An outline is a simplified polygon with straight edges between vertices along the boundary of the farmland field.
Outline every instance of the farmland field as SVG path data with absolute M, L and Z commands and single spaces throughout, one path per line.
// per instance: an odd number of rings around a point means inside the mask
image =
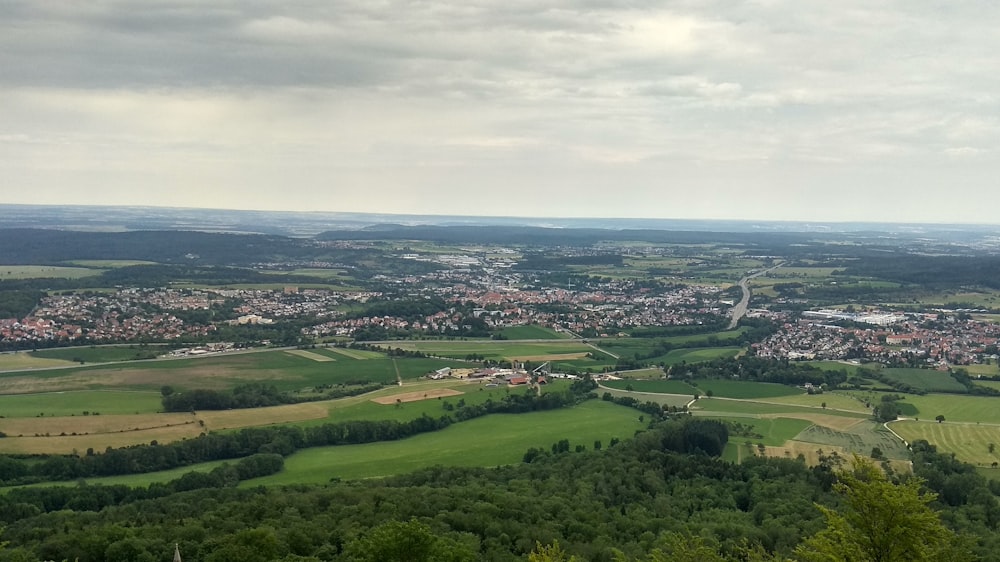
M 40 369 L 52 367 L 69 366 L 74 364 L 68 360 L 54 359 L 45 359 L 37 357 L 28 352 L 7 352 L 5 353 L 0 353 L 0 372 L 29 369 Z
M 863 421 L 843 431 L 817 425 L 811 425 L 795 437 L 795 441 L 800 441 L 838 447 L 862 456 L 869 456 L 874 447 L 878 447 L 886 457 L 897 459 L 909 459 L 909 451 L 898 438 L 879 424 L 873 421 Z
M 509 340 L 518 340 L 551 339 L 555 340 L 560 339 L 568 339 L 570 336 L 564 332 L 557 332 L 551 329 L 536 325 L 526 325 L 522 326 L 516 326 L 505 328 L 500 332 L 503 336 Z
M 34 371 L 30 373 L 9 373 L 0 375 L 0 393 L 7 394 L 112 388 L 117 389 L 158 390 L 165 384 L 179 389 L 202 388 L 216 389 L 227 388 L 248 382 L 266 382 L 274 385 L 280 390 L 297 390 L 325 384 L 342 384 L 355 381 L 392 383 L 396 381 L 397 369 L 402 379 L 413 379 L 443 367 L 466 367 L 467 363 L 442 359 L 418 358 L 391 359 L 383 355 L 378 359 L 352 360 L 345 355 L 329 352 L 337 361 L 321 362 L 288 354 L 283 351 L 263 351 L 220 355 L 188 359 L 148 361 L 137 363 Z M 316 349 L 313 353 L 324 354 L 326 350 Z
M 672 406 L 679 408 L 685 406 L 693 400 L 692 395 L 674 394 L 648 393 L 637 393 L 603 387 L 598 390 L 598 393 L 602 395 L 606 392 L 616 397 L 621 397 L 625 396 L 634 398 L 642 402 L 653 402 L 661 405 Z
M 1000 391 L 1000 381 L 982 380 L 975 380 L 974 383 L 975 385 L 980 386 L 987 388 L 992 388 Z
M 78 267 L 45 266 L 33 265 L 0 265 L 0 281 L 7 280 L 40 279 L 48 278 L 77 279 L 101 274 L 102 270 Z
M 994 423 L 1000 423 L 1000 397 L 935 394 L 920 395 L 907 395 L 904 401 L 916 407 L 913 416 L 930 421 L 938 415 L 944 415 L 947 421 Z
M 68 263 L 88 268 L 104 268 L 109 269 L 142 265 L 156 265 L 156 262 L 139 260 L 74 260 L 66 263 Z
M 691 381 L 701 394 L 705 394 L 710 390 L 714 396 L 720 397 L 744 399 L 766 398 L 804 394 L 804 390 L 782 384 L 714 379 L 700 379 Z
M 884 376 L 892 380 L 910 385 L 912 387 L 924 390 L 928 392 L 949 392 L 964 393 L 968 390 L 948 373 L 927 369 L 899 368 L 888 368 L 881 371 Z
M 784 405 L 730 399 L 708 398 L 703 397 L 697 401 L 693 408 L 697 415 L 712 416 L 725 416 L 729 414 L 740 414 L 751 417 L 766 416 L 775 416 L 792 417 L 800 419 L 813 419 L 820 415 L 823 419 L 830 418 L 845 418 L 837 423 L 838 427 L 847 424 L 853 424 L 858 420 L 868 418 L 869 414 L 858 412 L 849 412 L 808 407 L 804 406 Z
M 661 361 L 668 365 L 672 365 L 684 363 L 694 363 L 708 361 L 721 358 L 733 358 L 743 351 L 743 347 L 709 347 L 705 348 L 674 349 L 665 355 L 651 359 L 652 362 L 658 363 Z
M 794 405 L 820 407 L 825 403 L 827 408 L 832 409 L 848 410 L 862 413 L 866 413 L 870 410 L 864 406 L 864 402 L 849 394 L 838 392 L 828 392 L 820 394 L 803 394 L 788 396 L 768 398 L 768 402 Z
M 541 360 L 540 358 L 549 356 L 564 357 L 568 354 L 584 354 L 596 351 L 581 342 L 563 342 L 557 341 L 538 343 L 482 340 L 484 341 L 435 341 L 405 342 L 393 343 L 390 347 L 411 351 L 419 351 L 432 355 L 462 359 L 470 355 L 477 354 L 488 359 L 501 360 L 521 359 L 531 357 Z
M 892 429 L 909 442 L 919 439 L 923 439 L 936 446 L 940 452 L 954 453 L 959 460 L 983 466 L 991 466 L 993 462 L 1000 462 L 1000 427 L 993 425 L 982 425 L 963 423 L 940 423 L 920 420 L 922 421 L 899 421 L 891 424 Z M 990 442 L 998 446 L 993 453 L 988 452 Z
M 687 400 L 696 392 L 700 392 L 696 388 L 680 380 L 624 380 L 603 381 L 602 386 L 620 390 L 627 390 L 629 387 L 634 392 L 654 393 L 673 394 L 684 395 Z
M 112 362 L 142 359 L 148 359 L 167 352 L 167 347 L 156 345 L 123 345 L 119 346 L 94 346 L 44 349 L 30 352 L 32 356 L 37 358 L 54 359 L 77 362 L 82 361 L 89 363 Z
M 639 411 L 601 401 L 592 400 L 572 408 L 526 414 L 496 414 L 453 425 L 440 431 L 391 442 L 308 449 L 297 452 L 286 459 L 285 471 L 276 475 L 248 481 L 240 484 L 246 486 L 304 483 L 327 483 L 331 478 L 356 479 L 389 476 L 436 465 L 461 466 L 495 466 L 520 462 L 525 451 L 532 446 L 548 450 L 552 443 L 564 438 L 570 439 L 570 446 L 583 445 L 590 450 L 597 439 L 606 447 L 612 437 L 628 438 L 645 425 L 638 421 Z
M 12 395 L 0 395 L 0 416 L 11 418 L 37 417 L 40 413 L 49 416 L 83 416 L 84 411 L 105 415 L 147 413 L 159 412 L 162 408 L 160 392 L 110 391 L 83 391 Z

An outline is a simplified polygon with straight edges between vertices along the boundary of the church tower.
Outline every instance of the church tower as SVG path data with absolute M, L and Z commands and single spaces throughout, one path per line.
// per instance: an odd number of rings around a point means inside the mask
M 181 554 L 180 554 L 179 550 L 179 546 L 176 542 L 175 545 L 175 550 L 173 558 L 173 562 L 182 562 Z

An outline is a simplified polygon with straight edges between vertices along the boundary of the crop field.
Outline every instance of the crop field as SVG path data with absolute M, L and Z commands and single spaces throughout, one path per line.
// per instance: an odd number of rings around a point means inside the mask
M 734 417 L 785 417 L 810 420 L 816 423 L 837 429 L 842 429 L 854 425 L 858 421 L 871 416 L 861 412 L 853 412 L 789 405 L 783 405 L 732 399 L 708 398 L 703 397 L 691 408 L 696 415 Z
M 324 362 L 329 362 L 337 360 L 329 355 L 316 353 L 312 351 L 300 349 L 286 351 L 286 353 L 315 361 Z
M 976 380 L 975 385 L 993 389 L 1000 390 L 1000 381 L 982 380 Z
M 222 389 L 249 382 L 267 382 L 282 390 L 297 390 L 325 384 L 340 384 L 356 381 L 394 383 L 398 372 L 403 379 L 413 379 L 443 367 L 466 367 L 467 363 L 442 359 L 414 358 L 391 359 L 381 354 L 379 359 L 352 360 L 346 356 L 332 354 L 343 359 L 331 362 L 320 362 L 279 351 L 236 353 L 189 359 L 148 361 L 131 364 L 96 366 L 4 374 L 0 376 L 0 394 L 9 394 L 98 389 L 158 390 L 165 384 L 179 389 L 192 388 Z M 316 349 L 316 353 L 322 354 L 324 350 Z
M 39 369 L 73 365 L 73 363 L 67 360 L 55 359 L 45 359 L 37 357 L 28 352 L 6 352 L 0 354 L 0 372 L 30 369 Z
M 638 379 L 639 380 L 661 379 L 664 377 L 664 373 L 662 369 L 658 367 L 649 367 L 651 368 L 623 371 L 619 371 L 619 376 L 632 380 Z
M 1000 462 L 1000 426 L 962 423 L 941 423 L 920 420 L 922 421 L 899 421 L 891 424 L 892 429 L 909 442 L 919 439 L 923 439 L 936 446 L 940 452 L 954 453 L 959 460 L 982 466 L 991 466 L 995 462 Z M 992 442 L 996 450 L 991 454 L 988 447 Z
M 0 281 L 7 280 L 40 279 L 48 278 L 71 279 L 77 279 L 101 274 L 102 270 L 79 267 L 46 266 L 30 265 L 0 265 Z
M 334 347 L 324 347 L 311 350 L 320 353 L 327 353 L 334 357 L 341 356 L 345 356 L 349 358 L 357 360 L 376 359 L 380 359 L 385 357 L 385 355 L 378 352 L 359 349 L 354 349 L 339 347 Z
M 106 391 L 78 391 L 34 394 L 0 395 L 0 415 L 4 418 L 37 418 L 43 413 L 45 417 L 56 416 L 83 416 L 85 412 L 91 414 L 108 416 L 122 414 L 155 413 L 162 409 L 160 392 L 119 391 L 108 390 Z M 0 420 L 1 429 L 4 420 Z
M 822 408 L 825 403 L 827 409 L 845 410 L 862 413 L 870 413 L 870 409 L 866 408 L 863 401 L 849 394 L 840 392 L 828 392 L 820 394 L 809 394 L 805 393 L 797 395 L 768 398 L 768 402 L 804 406 L 809 406 Z
M 31 352 L 32 356 L 38 358 L 63 360 L 63 361 L 95 363 L 126 361 L 140 359 L 148 359 L 166 352 L 167 347 L 155 345 L 123 345 L 121 346 L 96 346 L 46 349 Z
M 536 325 L 527 325 L 523 326 L 516 326 L 503 329 L 500 334 L 509 340 L 550 340 L 566 339 L 571 337 L 564 332 L 558 332 L 549 328 Z
M 653 393 L 639 393 L 603 387 L 598 389 L 598 393 L 602 395 L 606 392 L 616 397 L 621 397 L 625 396 L 637 399 L 641 402 L 652 402 L 657 404 L 679 408 L 685 406 L 694 399 L 691 395 Z
M 760 443 L 772 446 L 779 446 L 794 438 L 813 424 L 806 420 L 781 417 L 753 419 L 741 418 L 728 418 L 720 417 L 719 419 L 735 422 L 751 428 L 754 432 L 764 436 L 760 438 L 739 436 L 731 434 L 729 439 L 730 443 L 743 443 L 748 440 L 755 444 Z
M 628 390 L 645 393 L 655 393 L 684 395 L 688 400 L 699 390 L 684 382 L 679 380 L 624 380 L 603 381 L 602 386 L 620 390 Z
M 960 368 L 965 370 L 973 378 L 977 376 L 1000 376 L 1000 364 L 996 363 L 989 364 L 973 364 L 960 366 Z
M 82 454 L 89 448 L 102 452 L 106 447 L 118 448 L 147 443 L 154 441 L 167 442 L 196 437 L 205 430 L 192 420 L 178 425 L 162 425 L 148 428 L 140 427 L 105 433 L 88 434 L 90 433 L 73 435 L 68 432 L 64 435 L 50 433 L 49 437 L 9 437 L 0 439 L 0 453 L 11 454 Z
M 546 357 L 565 357 L 569 354 L 586 354 L 592 352 L 597 352 L 585 344 L 577 342 L 561 342 L 557 341 L 537 343 L 483 340 L 479 341 L 429 341 L 392 343 L 391 347 L 412 351 L 419 351 L 432 355 L 462 359 L 473 354 L 482 356 L 488 359 L 501 360 L 522 359 L 532 357 L 536 360 Z
M 710 347 L 706 348 L 675 349 L 664 355 L 649 360 L 655 363 L 663 362 L 668 365 L 672 365 L 684 363 L 688 364 L 709 361 L 722 358 L 733 358 L 740 354 L 744 348 L 740 347 Z
M 573 408 L 514 415 L 496 414 L 453 425 L 443 430 L 398 441 L 333 447 L 325 447 L 302 450 L 288 457 L 282 473 L 241 483 L 245 486 L 293 484 L 298 483 L 327 483 L 331 478 L 356 479 L 390 476 L 436 465 L 461 466 L 493 466 L 519 463 L 528 447 L 538 447 L 547 450 L 557 440 L 569 438 L 571 450 L 580 444 L 591 450 L 597 439 L 606 447 L 612 438 L 626 439 L 645 426 L 637 420 L 641 414 L 632 409 L 600 401 L 589 401 Z
M 908 459 L 909 451 L 901 441 L 879 424 L 873 421 L 862 421 L 849 429 L 842 431 L 818 425 L 811 425 L 795 437 L 795 441 L 800 441 L 838 447 L 861 456 L 869 456 L 874 447 L 878 447 L 886 457 L 897 459 Z
M 810 361 L 808 364 L 826 371 L 838 371 L 843 370 L 849 375 L 856 375 L 858 370 L 863 365 L 836 361 L 832 361 L 823 360 L 819 361 Z M 865 366 L 866 368 L 876 370 L 882 366 L 879 364 L 870 364 Z
M 67 263 L 87 268 L 99 268 L 110 269 L 142 265 L 156 265 L 157 262 L 138 260 L 74 260 Z
M 952 392 L 963 393 L 968 390 L 947 372 L 925 369 L 903 368 L 888 368 L 881 371 L 883 375 L 892 380 L 907 384 L 915 388 L 922 389 L 928 392 Z
M 803 390 L 782 384 L 714 379 L 699 379 L 691 382 L 702 395 L 710 391 L 717 397 L 747 399 L 766 398 L 804 394 Z
M 915 411 L 912 416 L 924 420 L 931 421 L 938 415 L 944 415 L 947 421 L 993 423 L 1000 423 L 1000 397 L 960 395 L 929 394 L 921 396 L 907 395 L 905 401 L 915 406 Z

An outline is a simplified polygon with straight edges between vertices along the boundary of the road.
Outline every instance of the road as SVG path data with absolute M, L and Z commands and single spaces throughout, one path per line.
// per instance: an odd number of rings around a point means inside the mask
M 727 329 L 732 330 L 736 327 L 740 318 L 746 313 L 751 295 L 749 285 L 749 281 L 754 278 L 764 275 L 780 267 L 784 262 L 780 262 L 768 269 L 759 271 L 745 276 L 738 283 L 742 291 L 742 298 L 734 307 L 732 311 L 732 317 Z

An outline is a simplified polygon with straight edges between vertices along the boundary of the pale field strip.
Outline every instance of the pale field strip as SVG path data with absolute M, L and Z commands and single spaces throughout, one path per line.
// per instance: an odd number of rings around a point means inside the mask
M 164 443 L 196 437 L 205 430 L 196 423 L 186 423 L 181 425 L 115 433 L 111 433 L 41 437 L 9 437 L 0 439 L 0 453 L 9 454 L 83 454 L 90 448 L 102 453 L 107 447 L 118 448 L 149 443 L 154 440 L 160 443 Z
M 817 413 L 795 412 L 790 412 L 786 413 L 777 413 L 757 414 L 754 416 L 762 419 L 785 418 L 791 418 L 803 420 L 811 422 L 817 425 L 840 431 L 846 432 L 866 420 L 862 418 L 852 418 L 841 416 Z
M 429 389 L 425 391 L 420 391 L 410 392 L 379 397 L 371 399 L 373 402 L 384 405 L 400 402 L 412 402 L 437 398 L 461 395 L 465 393 L 449 388 L 439 388 L 437 389 Z
M 64 366 L 75 365 L 74 362 L 67 360 L 43 358 L 34 357 L 27 352 L 17 352 L 13 353 L 4 353 L 0 354 L 0 372 L 9 371 L 31 369 L 37 369 L 49 367 L 60 367 Z
M 533 361 L 531 362 L 546 361 L 573 360 L 585 358 L 589 352 L 580 352 L 576 353 L 571 353 L 549 354 L 540 355 L 512 356 L 508 359 L 524 362 L 522 361 Z
M 196 419 L 191 413 L 157 413 L 151 414 L 106 415 L 46 417 L 14 418 L 0 419 L 0 429 L 10 437 L 20 436 L 31 437 L 37 434 L 44 436 L 47 432 L 50 436 L 57 436 L 62 433 L 79 435 L 86 434 L 96 435 L 139 430 L 146 430 L 195 423 Z
M 189 366 L 183 369 L 163 369 L 134 367 L 130 366 L 102 368 L 77 372 L 64 376 L 45 378 L 29 375 L 0 378 L 0 394 L 14 394 L 37 393 L 72 390 L 92 390 L 97 387 L 112 388 L 130 387 L 137 385 L 196 385 L 200 388 L 223 388 L 229 385 L 226 379 L 239 379 L 244 375 L 239 362 L 228 365 Z M 254 372 L 254 381 L 289 378 L 279 370 L 259 370 Z
M 287 350 L 285 353 L 319 362 L 332 362 L 337 360 L 331 357 L 319 354 L 306 350 L 297 350 Z
M 364 360 L 370 358 L 363 354 L 352 351 L 347 349 L 330 346 L 323 349 L 342 355 L 352 359 L 360 360 Z
M 805 459 L 806 466 L 816 466 L 820 464 L 819 455 L 820 450 L 826 456 L 830 456 L 834 451 L 845 461 L 843 466 L 847 466 L 854 454 L 842 447 L 830 445 L 821 445 L 812 443 L 793 441 L 787 441 L 783 446 L 765 446 L 765 456 L 775 458 L 785 458 L 796 459 L 800 453 Z M 902 460 L 890 460 L 889 463 L 893 470 L 903 473 L 912 473 L 912 466 L 910 461 Z M 742 450 L 746 447 L 741 445 L 740 458 L 748 458 L 752 453 Z M 755 445 L 753 455 L 759 455 Z
M 328 418 L 332 401 L 324 401 L 256 408 L 213 411 L 199 411 L 197 415 L 200 420 L 204 422 L 206 427 L 211 430 L 231 429 Z

